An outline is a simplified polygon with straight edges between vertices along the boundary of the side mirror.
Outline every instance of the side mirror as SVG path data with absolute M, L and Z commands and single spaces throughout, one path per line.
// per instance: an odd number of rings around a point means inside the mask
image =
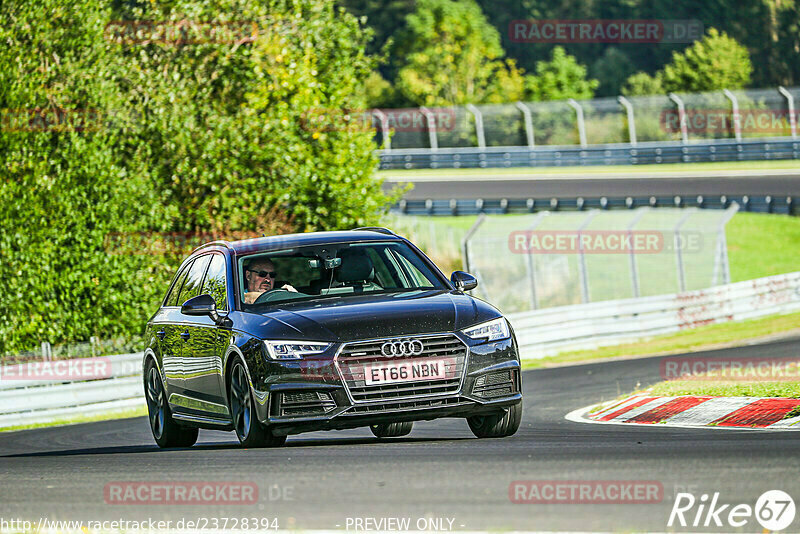
M 451 281 L 456 288 L 461 291 L 468 291 L 473 289 L 477 287 L 478 283 L 477 279 L 472 275 L 466 272 L 462 271 L 454 271 L 451 276 Z
M 181 310 L 182 314 L 190 316 L 209 316 L 216 324 L 219 320 L 219 315 L 216 310 L 216 304 L 214 298 L 206 293 L 192 298 L 183 303 Z

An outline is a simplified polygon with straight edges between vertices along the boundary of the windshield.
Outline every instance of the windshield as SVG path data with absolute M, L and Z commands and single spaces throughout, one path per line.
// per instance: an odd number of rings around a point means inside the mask
M 395 241 L 386 243 L 376 242 L 300 247 L 239 258 L 238 262 L 240 286 L 239 290 L 240 300 L 244 309 L 283 302 L 413 290 L 447 289 L 440 276 L 432 270 L 422 258 L 405 243 Z

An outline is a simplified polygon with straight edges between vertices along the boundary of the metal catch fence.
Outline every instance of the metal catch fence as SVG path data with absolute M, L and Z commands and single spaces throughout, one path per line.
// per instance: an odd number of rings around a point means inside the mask
M 541 212 L 527 215 L 481 216 L 463 239 L 462 245 L 465 268 L 478 278 L 479 284 L 474 294 L 494 304 L 506 314 L 551 307 L 618 299 L 643 297 L 701 289 L 730 282 L 724 226 L 739 208 L 735 203 L 726 210 L 703 210 L 695 208 L 640 208 L 622 211 L 593 210 L 578 212 Z

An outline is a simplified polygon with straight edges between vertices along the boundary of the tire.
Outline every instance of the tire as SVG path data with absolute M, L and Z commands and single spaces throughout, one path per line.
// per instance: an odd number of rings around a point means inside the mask
M 237 358 L 232 366 L 229 381 L 229 403 L 234 430 L 241 445 L 248 448 L 280 447 L 286 442 L 286 436 L 273 436 L 269 429 L 260 423 L 255 415 L 255 406 L 246 368 L 241 360 Z
M 396 423 L 370 425 L 370 429 L 375 436 L 379 438 L 395 437 L 399 437 L 407 435 L 412 431 L 413 426 L 413 422 L 400 422 Z
M 522 402 L 512 406 L 505 411 L 497 414 L 481 416 L 474 416 L 467 418 L 469 426 L 475 436 L 479 438 L 498 438 L 511 436 L 516 433 L 520 425 L 522 417 Z
M 149 360 L 145 370 L 145 394 L 151 431 L 156 442 L 160 448 L 190 447 L 196 443 L 198 436 L 198 429 L 180 426 L 173 420 L 171 411 L 168 404 L 166 392 L 158 369 L 153 361 Z

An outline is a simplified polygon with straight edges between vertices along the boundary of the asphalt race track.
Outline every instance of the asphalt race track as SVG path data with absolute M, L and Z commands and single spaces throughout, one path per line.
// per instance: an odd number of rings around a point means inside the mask
M 778 197 L 800 195 L 800 172 L 773 174 L 764 170 L 764 175 L 750 176 L 714 176 L 710 173 L 667 176 L 662 173 L 649 173 L 640 177 L 609 174 L 580 178 L 542 175 L 538 176 L 490 175 L 456 176 L 416 176 L 411 173 L 405 178 L 393 177 L 385 182 L 384 188 L 389 189 L 403 180 L 414 183 L 414 188 L 403 197 L 408 200 L 443 199 L 472 199 L 576 197 L 632 197 L 674 195 L 692 196 L 697 195 L 772 195 Z
M 232 433 L 201 431 L 199 444 L 191 449 L 162 451 L 155 447 L 145 418 L 0 434 L 0 519 L 101 520 L 169 520 L 234 517 L 276 517 L 281 528 L 345 529 L 348 518 L 412 518 L 412 527 L 419 518 L 451 518 L 454 531 L 502 528 L 532 530 L 763 531 L 753 517 L 743 529 L 666 526 L 675 493 L 687 490 L 695 494 L 720 492 L 719 503 L 754 505 L 761 492 L 778 488 L 800 499 L 797 462 L 800 456 L 800 432 L 676 428 L 585 424 L 565 421 L 565 413 L 659 380 L 659 357 L 525 372 L 525 408 L 523 424 L 516 437 L 498 440 L 475 440 L 463 420 L 418 423 L 408 438 L 378 441 L 365 429 L 291 436 L 284 449 L 241 450 Z M 105 484 L 127 481 L 247 481 L 259 486 L 258 504 L 215 506 L 179 505 L 111 505 L 104 503 Z M 649 480 L 663 484 L 663 501 L 655 504 L 512 504 L 509 498 L 509 485 L 516 480 Z M 800 339 L 706 353 L 711 356 L 746 357 L 796 357 L 800 352 Z M 789 531 L 797 531 L 800 520 L 797 516 Z

